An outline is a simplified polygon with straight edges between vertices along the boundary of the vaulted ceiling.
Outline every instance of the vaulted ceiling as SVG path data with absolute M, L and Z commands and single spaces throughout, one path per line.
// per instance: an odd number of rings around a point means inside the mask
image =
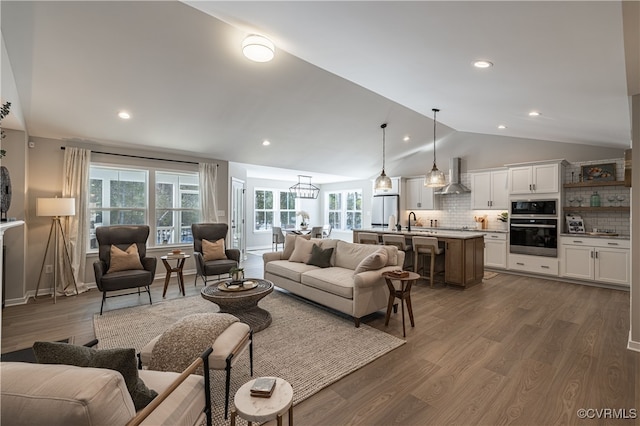
M 431 161 L 433 136 L 432 108 L 438 107 L 438 141 L 457 131 L 509 137 L 623 148 L 630 146 L 629 94 L 634 94 L 640 54 L 624 40 L 623 4 L 615 1 L 501 2 L 364 1 L 344 2 L 304 1 L 270 2 L 163 1 L 117 2 L 1 1 L 2 38 L 8 55 L 3 57 L 2 101 L 11 99 L 18 110 L 3 126 L 24 126 L 31 136 L 95 141 L 102 144 L 177 151 L 203 157 L 366 179 L 379 173 L 381 158 L 381 123 L 387 122 L 387 155 L 389 167 L 425 168 Z M 270 37 L 277 46 L 274 61 L 255 64 L 243 57 L 239 48 L 244 37 L 255 32 Z M 495 65 L 482 71 L 471 66 L 476 59 L 487 59 Z M 119 110 L 127 110 L 133 117 L 125 122 L 116 116 Z M 537 118 L 527 114 L 534 110 L 542 112 Z M 626 22 L 637 25 L 636 15 Z

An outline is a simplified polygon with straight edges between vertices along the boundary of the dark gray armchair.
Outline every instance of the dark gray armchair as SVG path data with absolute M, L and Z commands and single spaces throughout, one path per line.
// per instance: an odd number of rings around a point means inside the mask
M 196 265 L 196 276 L 194 282 L 194 286 L 197 282 L 197 278 L 201 277 L 206 286 L 209 276 L 216 275 L 219 280 L 221 274 L 229 274 L 232 268 L 238 267 L 240 260 L 240 251 L 237 249 L 225 249 L 226 259 L 205 261 L 203 256 L 202 243 L 203 239 L 214 242 L 222 238 L 226 240 L 228 229 L 228 225 L 223 223 L 196 223 L 192 224 L 192 231 L 194 247 L 194 257 Z
M 115 225 L 111 226 L 103 226 L 96 228 L 96 237 L 99 247 L 99 260 L 94 262 L 94 269 L 96 284 L 103 295 L 100 313 L 102 315 L 104 303 L 107 297 L 113 297 L 121 295 L 107 296 L 107 292 L 119 291 L 125 289 L 136 288 L 139 295 L 141 286 L 148 293 L 150 304 L 152 304 L 151 296 L 149 287 L 154 279 L 157 262 L 156 257 L 146 257 L 146 244 L 149 234 L 149 227 L 145 225 Z M 111 246 L 114 245 L 124 251 L 135 242 L 140 257 L 140 261 L 144 269 L 125 270 L 107 273 L 110 266 Z

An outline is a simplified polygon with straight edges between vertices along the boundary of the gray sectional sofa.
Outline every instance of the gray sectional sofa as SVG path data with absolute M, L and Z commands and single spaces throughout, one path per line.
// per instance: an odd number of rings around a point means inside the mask
M 387 307 L 389 294 L 384 278 L 380 275 L 386 271 L 402 269 L 405 254 L 394 246 L 386 246 L 359 244 L 330 239 L 316 239 L 287 235 L 283 251 L 267 253 L 263 254 L 264 268 L 264 278 L 271 281 L 277 286 L 295 294 L 351 316 L 358 328 L 362 317 Z M 325 251 L 317 256 L 313 256 L 321 251 Z M 331 250 L 330 258 L 326 258 Z

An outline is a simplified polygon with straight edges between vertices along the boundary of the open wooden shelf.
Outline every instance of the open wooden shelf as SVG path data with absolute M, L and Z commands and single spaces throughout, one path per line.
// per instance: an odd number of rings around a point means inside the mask
M 576 188 L 595 187 L 618 186 L 624 186 L 626 182 L 622 181 L 588 181 L 586 182 L 568 183 L 564 183 L 563 186 L 565 188 Z
M 630 213 L 630 206 L 614 206 L 592 207 L 588 206 L 578 207 L 574 207 L 566 206 L 562 208 L 566 212 L 617 212 Z

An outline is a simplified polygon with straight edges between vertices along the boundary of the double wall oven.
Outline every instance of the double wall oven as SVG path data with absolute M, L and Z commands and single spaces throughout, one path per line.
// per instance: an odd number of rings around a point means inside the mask
M 545 200 L 511 200 L 510 237 L 510 253 L 533 255 L 552 257 L 557 257 L 557 240 L 558 218 L 557 211 L 558 199 L 549 199 Z

